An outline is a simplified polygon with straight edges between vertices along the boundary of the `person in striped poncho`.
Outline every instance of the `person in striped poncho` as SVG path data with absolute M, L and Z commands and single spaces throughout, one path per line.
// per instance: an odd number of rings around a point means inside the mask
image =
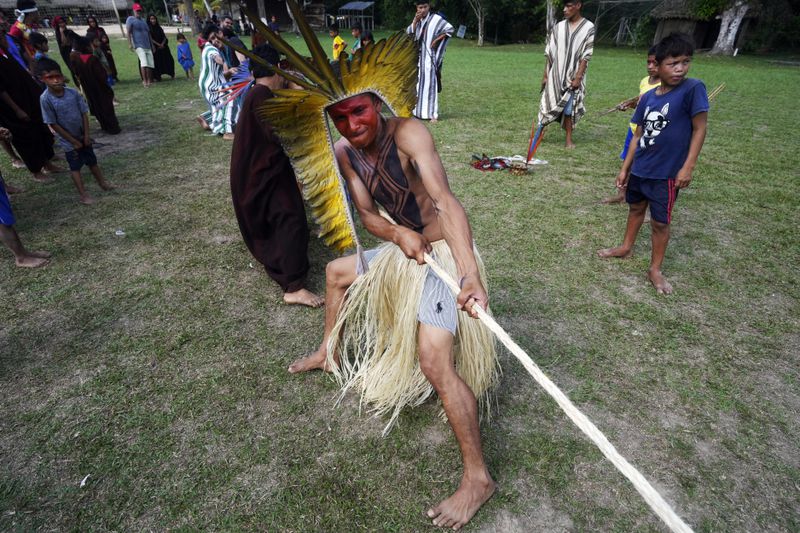
M 198 117 L 198 120 L 205 129 L 209 129 L 214 133 L 223 135 L 224 139 L 233 140 L 234 136 L 233 131 L 238 112 L 238 99 L 233 99 L 226 103 L 220 91 L 226 87 L 227 83 L 226 76 L 230 76 L 231 70 L 225 62 L 220 51 L 223 44 L 221 40 L 222 33 L 216 25 L 209 25 L 204 30 L 202 36 L 208 40 L 202 51 L 201 60 L 201 70 L 198 80 L 199 89 L 209 106 L 209 110 Z
M 549 35 L 545 51 L 546 61 L 542 85 L 542 94 L 539 112 L 539 124 L 544 126 L 559 119 L 566 133 L 566 148 L 573 148 L 572 131 L 576 123 L 585 113 L 584 101 L 586 88 L 585 75 L 593 50 L 595 25 L 581 16 L 582 2 L 567 0 L 564 5 L 564 19 L 557 24 Z
M 420 47 L 417 90 L 417 104 L 413 114 L 418 118 L 434 122 L 438 121 L 438 94 L 441 90 L 441 71 L 447 40 L 453 33 L 454 27 L 439 15 L 430 12 L 430 1 L 417 1 L 416 6 L 416 14 L 411 24 L 407 29 L 407 33 L 412 34 Z

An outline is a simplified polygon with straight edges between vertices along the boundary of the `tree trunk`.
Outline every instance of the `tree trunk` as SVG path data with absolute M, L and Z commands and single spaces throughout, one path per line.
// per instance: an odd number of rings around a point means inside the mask
M 186 16 L 184 19 L 184 25 L 187 25 L 194 30 L 195 26 L 193 5 L 192 0 L 183 0 L 184 8 L 185 13 L 186 11 Z
M 556 11 L 554 3 L 554 0 L 547 0 L 546 23 L 546 28 L 548 37 L 556 23 Z
M 733 55 L 735 46 L 735 41 L 738 30 L 750 6 L 746 0 L 736 0 L 729 8 L 723 11 L 720 32 L 710 54 Z
M 478 24 L 478 46 L 482 47 L 484 43 L 484 35 L 485 15 L 485 11 L 481 4 L 481 0 L 468 0 L 469 4 L 476 16 Z

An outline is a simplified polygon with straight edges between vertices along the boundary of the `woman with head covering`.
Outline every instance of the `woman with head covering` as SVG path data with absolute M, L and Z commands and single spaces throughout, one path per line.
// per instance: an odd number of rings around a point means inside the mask
M 153 77 L 155 81 L 160 81 L 162 75 L 167 75 L 174 79 L 175 71 L 174 60 L 168 45 L 168 40 L 163 29 L 160 25 L 156 16 L 152 14 L 148 15 L 148 23 L 150 30 L 155 67 Z
M 101 46 L 100 48 L 108 64 L 110 70 L 110 74 L 115 81 L 119 81 L 117 70 L 111 48 L 109 38 L 104 28 L 100 27 L 95 16 L 91 15 L 87 18 L 88 29 L 87 30 L 86 37 L 93 41 L 92 34 L 100 40 Z
M 61 16 L 55 16 L 52 21 L 52 25 L 55 31 L 55 37 L 58 45 L 59 51 L 63 61 L 70 71 L 73 81 L 78 87 L 77 78 L 72 68 L 70 60 L 70 54 L 72 50 L 72 36 L 74 33 L 68 29 L 66 19 Z

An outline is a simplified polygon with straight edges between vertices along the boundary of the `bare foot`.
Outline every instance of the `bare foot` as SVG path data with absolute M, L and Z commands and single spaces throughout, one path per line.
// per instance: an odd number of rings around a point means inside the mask
M 117 186 L 109 182 L 105 182 L 99 185 L 103 191 L 108 191 L 117 189 Z
M 13 159 L 11 165 L 12 163 L 12 167 L 16 169 L 20 169 L 25 168 L 25 164 L 22 160 L 18 159 Z
M 14 194 L 18 194 L 24 192 L 24 189 L 14 186 L 10 184 L 6 183 L 5 186 L 6 192 L 10 195 Z
M 658 294 L 668 295 L 672 293 L 673 289 L 671 285 L 659 270 L 648 270 L 648 278 L 656 289 Z
M 463 478 L 461 484 L 453 495 L 427 511 L 427 515 L 436 527 L 450 528 L 457 530 L 464 526 L 474 515 L 483 504 L 491 498 L 497 487 L 494 481 L 487 475 L 486 479 L 471 481 Z
M 32 179 L 38 183 L 49 184 L 55 182 L 54 178 L 46 176 L 44 173 L 40 172 L 33 174 Z
M 625 248 L 621 246 L 613 248 L 610 248 L 598 250 L 597 255 L 601 258 L 615 258 L 626 259 L 632 257 L 632 249 Z
M 283 297 L 285 303 L 290 304 L 294 304 L 305 305 L 314 308 L 318 308 L 324 304 L 324 299 L 321 297 L 305 289 L 301 289 L 297 291 L 289 293 L 285 293 Z
M 233 141 L 235 137 L 236 136 L 232 133 L 226 133 L 223 135 L 223 139 L 226 140 Z
M 84 205 L 91 205 L 95 203 L 94 199 L 91 196 L 88 195 L 80 197 L 80 198 L 79 202 Z
M 49 162 L 44 165 L 43 170 L 48 173 L 64 173 L 68 170 L 57 166 L 51 162 Z
M 201 116 L 197 116 L 196 119 L 201 126 L 204 130 L 210 130 L 210 127 L 207 121 Z
M 570 142 L 565 144 L 565 148 L 570 150 L 575 148 L 576 147 L 575 143 Z
M 429 121 L 432 123 L 438 123 L 438 118 L 433 118 Z
M 318 351 L 306 356 L 302 357 L 296 360 L 288 367 L 288 371 L 293 374 L 295 373 L 306 372 L 314 370 L 322 370 L 329 373 L 331 370 L 327 363 L 326 352 Z
M 49 263 L 49 258 L 40 257 L 36 256 L 31 253 L 27 253 L 27 254 L 21 257 L 16 258 L 16 264 L 18 267 L 31 268 L 36 268 L 41 267 Z
M 602 200 L 601 199 L 601 203 L 606 205 L 622 203 L 625 199 L 625 192 L 623 191 L 616 195 L 607 197 Z
M 28 251 L 26 255 L 39 258 L 49 259 L 53 255 L 49 252 L 45 251 Z

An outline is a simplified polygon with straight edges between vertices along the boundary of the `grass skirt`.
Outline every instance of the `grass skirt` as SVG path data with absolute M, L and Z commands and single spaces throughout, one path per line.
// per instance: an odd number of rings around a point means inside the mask
M 329 364 L 342 388 L 342 396 L 353 387 L 361 393 L 361 402 L 378 416 L 391 415 L 383 433 L 388 433 L 404 406 L 419 406 L 435 392 L 421 370 L 418 357 L 418 308 L 429 267 L 407 258 L 398 246 L 388 243 L 381 246 L 380 251 L 369 264 L 369 270 L 358 278 L 348 290 L 330 337 L 327 351 Z M 499 370 L 493 334 L 479 321 L 459 310 L 457 331 L 454 342 L 454 358 L 456 371 L 473 392 L 486 413 L 490 404 L 489 390 L 497 381 Z M 444 239 L 433 243 L 433 258 L 457 280 L 456 264 Z M 485 274 L 482 261 L 475 249 L 475 255 L 481 278 L 485 286 Z M 340 365 L 333 364 L 332 355 L 339 352 Z

